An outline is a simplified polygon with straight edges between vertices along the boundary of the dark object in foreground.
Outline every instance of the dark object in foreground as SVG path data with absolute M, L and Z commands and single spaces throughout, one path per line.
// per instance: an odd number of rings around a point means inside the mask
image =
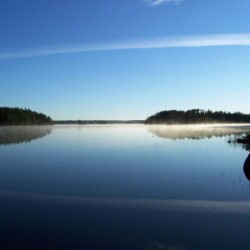
M 247 179 L 250 181 L 250 154 L 249 154 L 245 161 L 243 168 L 244 173 Z

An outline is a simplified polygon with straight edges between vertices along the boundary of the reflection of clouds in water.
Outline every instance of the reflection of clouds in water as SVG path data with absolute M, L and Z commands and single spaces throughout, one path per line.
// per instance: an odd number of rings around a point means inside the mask
M 28 201 L 40 203 L 47 203 L 59 205 L 64 205 L 83 206 L 87 205 L 94 206 L 102 206 L 106 207 L 132 209 L 153 210 L 169 212 L 179 212 L 202 213 L 214 213 L 237 214 L 250 214 L 250 201 L 218 201 L 196 200 L 172 200 L 164 199 L 160 200 L 152 199 L 132 199 L 110 198 L 99 198 L 77 197 L 66 196 L 52 195 L 47 195 L 31 193 L 20 192 L 4 191 L 0 191 L 0 199 L 12 199 L 16 201 Z
M 250 125 L 236 125 L 232 124 L 228 125 L 221 125 L 215 124 L 217 125 L 148 125 L 147 127 L 148 131 L 155 135 L 156 136 L 161 138 L 172 139 L 198 139 L 216 137 L 220 137 L 228 135 L 239 135 L 250 132 Z
M 158 242 L 154 242 L 152 243 L 151 243 L 147 246 L 144 248 L 147 250 L 187 250 L 186 248 L 178 246 L 167 246 L 164 244 Z
M 33 140 L 44 137 L 50 134 L 52 130 L 52 126 L 1 126 L 0 129 L 0 145 L 5 145 L 23 143 L 27 143 Z

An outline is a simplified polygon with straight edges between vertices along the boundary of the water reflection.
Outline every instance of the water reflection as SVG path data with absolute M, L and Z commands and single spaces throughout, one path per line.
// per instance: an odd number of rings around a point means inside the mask
M 200 139 L 216 137 L 231 136 L 229 142 L 235 146 L 240 144 L 245 151 L 250 151 L 249 135 L 250 129 L 250 125 L 171 125 L 156 125 L 158 126 L 152 125 L 154 126 L 148 126 L 148 131 L 152 133 L 156 136 L 161 138 L 177 140 L 178 139 Z M 244 162 L 243 169 L 244 173 L 247 179 L 250 181 L 250 153 Z M 242 137 L 245 139 L 240 139 L 244 134 L 248 134 L 248 136 Z
M 247 134 L 247 135 L 242 138 L 237 140 L 237 142 L 238 142 L 242 144 L 244 149 L 248 151 L 250 151 L 250 133 Z
M 238 201 L 194 200 L 172 199 L 137 199 L 115 198 L 99 198 L 84 197 L 78 196 L 78 197 L 58 195 L 49 195 L 33 193 L 20 192 L 8 191 L 0 190 L 0 198 L 3 199 L 4 198 L 9 200 L 20 201 L 32 202 L 42 204 L 65 206 L 73 206 L 82 207 L 87 205 L 92 207 L 121 208 L 125 208 L 129 210 L 136 209 L 154 211 L 177 212 L 200 213 L 207 213 L 226 214 L 250 214 L 250 201 Z
M 234 136 L 241 135 L 250 131 L 250 125 L 150 125 L 152 126 L 147 126 L 148 131 L 158 137 L 168 139 L 201 139 L 215 137 L 231 136 L 232 135 Z
M 188 249 L 196 250 L 201 249 L 249 249 L 249 219 L 250 215 L 249 186 L 242 169 L 243 161 L 248 154 L 239 147 L 235 148 L 227 145 L 225 138 L 215 138 L 204 140 L 164 140 L 147 133 L 147 126 L 134 126 L 54 126 L 52 135 L 41 143 L 4 147 L 0 147 L 0 215 L 1 249 L 145 249 L 177 249 L 181 250 Z M 51 127 L 7 128 L 0 128 L 1 144 L 24 142 L 50 134 Z M 199 138 L 244 132 L 241 127 L 217 135 L 221 128 L 213 129 L 200 126 L 178 126 L 179 130 L 173 137 L 176 126 L 165 126 L 172 129 L 173 133 L 165 138 Z M 210 133 L 212 129 L 216 133 Z
M 52 130 L 52 126 L 4 126 L 0 127 L 0 145 L 6 145 L 23 143 L 27 143 L 33 140 L 35 140 L 46 136 L 50 134 Z

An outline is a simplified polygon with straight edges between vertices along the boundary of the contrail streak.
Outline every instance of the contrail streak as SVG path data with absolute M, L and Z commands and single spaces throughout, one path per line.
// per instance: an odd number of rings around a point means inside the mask
M 145 0 L 146 3 L 150 6 L 157 6 L 161 5 L 165 3 L 171 3 L 180 4 L 178 3 L 182 2 L 182 0 Z
M 119 50 L 125 50 L 152 49 L 176 48 L 185 47 L 200 47 L 223 46 L 250 46 L 250 33 L 240 33 L 238 34 L 223 34 L 201 35 L 184 36 L 164 37 L 149 39 L 138 39 L 122 41 L 117 41 L 104 43 L 88 44 L 65 46 L 61 46 L 46 48 L 40 48 L 27 50 L 23 51 L 13 52 L 0 52 L 0 60 L 23 58 L 54 55 L 59 54 L 79 53 L 86 52 L 110 51 Z

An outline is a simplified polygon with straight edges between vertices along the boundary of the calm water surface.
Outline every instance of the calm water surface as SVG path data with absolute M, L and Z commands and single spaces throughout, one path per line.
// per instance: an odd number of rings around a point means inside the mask
M 198 249 L 250 249 L 250 185 L 243 171 L 243 165 L 249 153 L 241 146 L 232 142 L 239 136 L 250 131 L 250 126 L 154 126 L 132 125 L 78 126 L 34 127 L 0 127 L 0 249 L 7 249 L 165 249 L 169 250 Z

